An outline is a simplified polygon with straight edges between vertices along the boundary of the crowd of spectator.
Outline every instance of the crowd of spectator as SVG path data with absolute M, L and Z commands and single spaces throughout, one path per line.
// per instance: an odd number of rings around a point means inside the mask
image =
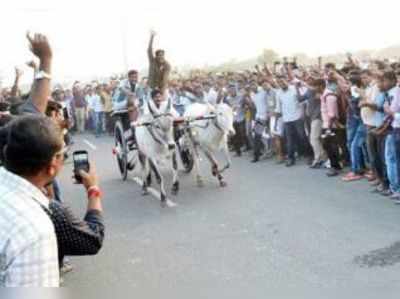
M 169 94 L 174 100 L 177 106 L 184 106 L 194 102 L 203 102 L 215 105 L 222 101 L 229 104 L 235 111 L 234 126 L 236 133 L 230 140 L 231 149 L 240 157 L 243 151 L 252 150 L 253 158 L 251 162 L 256 163 L 263 159 L 276 157 L 277 163 L 290 167 L 295 166 L 297 159 L 305 159 L 311 169 L 327 168 L 326 176 L 332 177 L 343 174 L 341 179 L 346 182 L 357 181 L 366 178 L 372 187 L 372 192 L 391 198 L 396 204 L 400 203 L 400 187 L 399 180 L 400 158 L 399 138 L 400 126 L 400 90 L 399 85 L 400 63 L 391 63 L 387 60 L 372 60 L 362 65 L 349 54 L 346 62 L 340 67 L 328 62 L 323 65 L 320 59 L 316 65 L 308 66 L 299 65 L 296 60 L 277 62 L 273 65 L 256 66 L 251 70 L 223 73 L 210 73 L 194 72 L 190 78 L 170 81 Z
M 34 71 L 34 81 L 28 95 L 21 94 L 19 84 L 22 74 L 17 68 L 14 86 L 0 91 L 0 159 L 3 164 L 0 173 L 0 285 L 59 285 L 59 269 L 64 265 L 63 256 L 78 254 L 94 254 L 100 249 L 104 235 L 100 192 L 94 168 L 82 175 L 89 201 L 87 214 L 83 221 L 79 221 L 65 204 L 60 203 L 59 187 L 56 178 L 61 169 L 65 156 L 65 147 L 73 143 L 71 135 L 92 132 L 96 137 L 113 134 L 113 111 L 127 109 L 132 122 L 137 118 L 146 102 L 150 100 L 151 91 L 157 88 L 163 93 L 164 99 L 171 99 L 177 112 L 182 115 L 189 104 L 202 103 L 209 105 L 228 104 L 233 108 L 235 133 L 229 140 L 230 147 L 237 157 L 243 156 L 243 152 L 250 152 L 254 164 L 266 159 L 275 159 L 277 163 L 293 168 L 300 159 L 305 160 L 311 170 L 325 168 L 328 177 L 342 175 L 341 179 L 346 182 L 368 180 L 372 192 L 388 197 L 400 205 L 400 63 L 392 63 L 387 60 L 374 60 L 361 64 L 350 54 L 341 67 L 327 61 L 324 65 L 321 59 L 314 65 L 300 65 L 294 57 L 291 61 L 285 58 L 270 65 L 256 66 L 252 69 L 217 73 L 195 70 L 185 76 L 170 73 L 171 67 L 164 57 L 164 51 L 158 50 L 153 54 L 154 31 L 149 43 L 149 77 L 139 78 L 139 72 L 131 69 L 125 78 L 111 78 L 107 81 L 84 83 L 77 81 L 67 89 L 50 85 L 52 54 L 47 38 L 41 35 L 28 36 L 32 51 L 39 63 L 33 61 L 28 64 Z

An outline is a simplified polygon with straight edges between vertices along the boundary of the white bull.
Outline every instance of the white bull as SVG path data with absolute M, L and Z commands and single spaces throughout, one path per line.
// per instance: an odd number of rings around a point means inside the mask
M 212 165 L 211 169 L 212 175 L 217 177 L 221 187 L 225 187 L 226 183 L 222 175 L 223 172 L 230 167 L 231 163 L 228 147 L 228 135 L 235 133 L 233 126 L 233 112 L 230 106 L 223 103 L 219 104 L 215 107 L 208 104 L 195 103 L 187 107 L 184 115 L 185 119 L 195 119 L 204 116 L 215 115 L 215 119 L 195 120 L 191 123 L 191 128 L 189 132 L 189 143 L 193 153 L 194 159 L 194 166 L 196 174 L 197 183 L 199 186 L 203 186 L 203 180 L 200 173 L 199 160 L 199 149 L 201 149 Z M 218 163 L 215 157 L 215 152 L 222 150 L 227 164 L 221 169 L 219 168 Z
M 166 192 L 164 186 L 164 180 L 159 166 L 163 161 L 167 165 L 172 165 L 173 179 L 172 193 L 177 194 L 179 190 L 179 185 L 177 167 L 175 153 L 175 144 L 173 136 L 173 127 L 174 117 L 172 113 L 172 108 L 171 101 L 167 102 L 158 109 L 150 100 L 147 105 L 149 112 L 141 117 L 136 127 L 135 132 L 139 153 L 140 162 L 142 166 L 143 192 L 144 195 L 149 194 L 147 189 L 151 181 L 150 176 L 151 168 L 154 172 L 161 189 L 161 203 L 164 207 L 167 203 Z M 173 163 L 170 162 L 173 158 Z

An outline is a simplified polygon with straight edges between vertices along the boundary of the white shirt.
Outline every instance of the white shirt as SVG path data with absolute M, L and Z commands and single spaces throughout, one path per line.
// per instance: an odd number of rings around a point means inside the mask
M 86 95 L 85 98 L 86 101 L 89 109 L 93 110 L 93 99 L 95 96 L 95 94 L 91 94 L 93 95 Z
M 129 89 L 127 90 L 131 91 L 131 84 L 129 80 L 130 79 L 125 79 L 121 81 L 119 87 L 120 88 Z M 135 94 L 138 89 L 139 85 L 138 83 L 135 83 Z
M 252 99 L 256 109 L 256 119 L 265 120 L 267 120 L 268 114 L 268 104 L 266 92 L 263 89 L 256 93 Z
M 101 101 L 101 97 L 98 95 L 96 94 L 91 97 L 91 102 L 89 107 L 96 112 L 104 112 L 104 107 Z
M 375 117 L 376 111 L 375 111 L 368 107 L 363 107 L 360 112 L 363 123 L 369 126 L 374 126 L 375 124 Z M 375 84 L 371 84 L 365 89 L 366 101 L 369 103 L 375 103 L 375 99 L 379 92 L 379 87 Z
M 277 103 L 276 112 L 282 114 L 282 118 L 284 122 L 290 122 L 295 121 L 300 119 L 302 115 L 302 110 L 298 98 L 297 91 L 295 87 L 291 85 L 289 85 L 287 90 L 278 89 L 276 93 Z
M 218 94 L 212 87 L 208 92 L 205 92 L 205 94 L 204 99 L 206 103 L 211 103 L 209 104 L 215 105 L 217 104 L 217 100 Z
M 11 173 L 1 166 L 0 171 L 0 214 L 0 287 L 59 287 L 59 274 L 57 242 L 53 224 L 44 209 L 48 210 L 49 201 L 39 189 L 24 179 Z

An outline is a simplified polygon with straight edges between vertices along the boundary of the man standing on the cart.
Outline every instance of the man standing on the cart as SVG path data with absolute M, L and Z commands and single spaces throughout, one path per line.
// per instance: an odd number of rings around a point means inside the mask
M 171 68 L 170 64 L 166 61 L 165 56 L 165 51 L 160 49 L 155 51 L 153 55 L 153 44 L 156 33 L 153 29 L 150 35 L 150 39 L 148 48 L 149 70 L 149 84 L 151 89 L 156 89 L 160 90 L 163 94 L 165 100 L 166 96 L 166 92 L 168 85 Z

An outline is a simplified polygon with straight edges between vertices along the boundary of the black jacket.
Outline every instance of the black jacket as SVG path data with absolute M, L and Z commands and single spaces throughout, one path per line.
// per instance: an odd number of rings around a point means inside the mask
M 64 256 L 73 256 L 94 255 L 98 253 L 101 248 L 103 243 L 105 227 L 104 225 L 102 213 L 96 210 L 91 210 L 87 212 L 83 221 L 79 220 L 73 213 L 70 207 L 62 203 L 53 200 L 49 205 L 51 213 L 49 215 L 54 225 L 57 238 L 59 256 L 60 266 Z

